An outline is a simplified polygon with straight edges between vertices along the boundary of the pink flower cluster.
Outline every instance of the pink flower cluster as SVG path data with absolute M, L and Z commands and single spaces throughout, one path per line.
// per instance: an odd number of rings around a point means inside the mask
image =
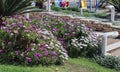
M 65 52 L 61 44 L 59 44 L 59 43 L 53 35 L 53 34 L 41 26 L 41 23 L 37 20 L 33 20 L 27 19 L 23 17 L 19 16 L 13 16 L 10 20 L 9 18 L 4 22 L 2 23 L 6 26 L 1 26 L 0 35 L 0 53 L 1 54 L 0 56 L 1 60 L 0 61 L 2 61 L 4 62 L 5 57 L 7 61 L 5 62 L 11 62 L 11 61 L 15 63 L 28 64 L 49 64 L 58 62 L 58 61 L 62 63 L 62 61 L 63 63 L 66 57 L 66 60 L 68 56 L 67 55 L 66 50 Z M 55 44 L 52 46 L 49 44 L 51 42 Z M 58 45 L 57 44 L 61 45 L 56 48 L 54 45 Z M 56 31 L 55 27 L 53 30 Z M 60 57 L 62 54 L 63 58 Z M 61 60 L 58 59 L 62 58 L 61 59 Z M 46 35 L 45 33 L 46 31 Z M 7 56 L 4 56 L 5 55 Z

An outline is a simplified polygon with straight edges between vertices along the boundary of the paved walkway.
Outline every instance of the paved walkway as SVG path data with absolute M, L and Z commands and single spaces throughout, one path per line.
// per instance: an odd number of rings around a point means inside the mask
M 109 53 L 113 56 L 120 56 L 120 46 L 119 48 L 112 50 L 107 53 Z

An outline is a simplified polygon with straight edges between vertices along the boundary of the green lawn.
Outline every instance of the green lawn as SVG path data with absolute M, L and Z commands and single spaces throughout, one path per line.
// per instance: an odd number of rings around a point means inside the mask
M 43 66 L 29 67 L 16 66 L 10 65 L 0 65 L 0 72 L 120 72 L 120 71 L 116 71 L 111 69 L 105 68 L 101 66 L 100 66 L 93 61 L 89 59 L 83 58 L 79 58 L 75 59 L 69 59 L 69 61 L 64 64 L 66 65 L 58 66 L 47 66 L 49 67 Z

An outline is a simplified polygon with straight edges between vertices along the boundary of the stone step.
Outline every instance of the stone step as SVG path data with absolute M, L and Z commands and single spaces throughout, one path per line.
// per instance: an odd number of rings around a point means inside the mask
M 107 45 L 114 44 L 112 43 L 120 42 L 120 39 L 118 39 L 108 38 L 107 43 Z
M 120 56 L 120 47 L 118 48 L 117 48 L 107 52 L 108 53 L 113 56 Z
M 108 45 L 107 54 L 108 55 L 116 56 L 120 56 L 120 39 L 118 39 L 108 38 L 107 45 Z
M 106 51 L 114 50 L 115 49 L 120 47 L 120 41 L 118 42 L 117 42 L 107 45 L 107 50 Z

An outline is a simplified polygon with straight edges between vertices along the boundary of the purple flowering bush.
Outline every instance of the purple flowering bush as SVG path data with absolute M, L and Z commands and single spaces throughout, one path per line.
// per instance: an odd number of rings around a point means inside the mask
M 92 57 L 96 54 L 100 54 L 101 52 L 100 47 L 101 49 L 100 45 L 100 41 L 99 38 L 94 32 L 91 28 L 79 23 L 77 23 L 77 20 L 69 18 L 70 17 L 62 16 L 57 16 L 49 14 L 41 14 L 40 17 L 42 18 L 38 19 L 43 23 L 44 23 L 44 27 L 46 27 L 46 29 L 50 30 L 57 38 L 61 43 L 66 50 L 68 51 L 68 55 L 71 57 L 85 56 Z
M 4 25 L 0 27 L 0 63 L 18 64 L 29 65 L 35 65 L 40 64 L 44 65 L 55 64 L 60 64 L 64 62 L 65 59 L 66 61 L 68 57 L 67 54 L 66 50 L 63 47 L 59 41 L 57 41 L 56 37 L 53 36 L 52 32 L 48 31 L 47 29 L 43 28 L 43 24 L 37 20 L 33 20 L 27 19 L 23 17 L 19 16 L 14 16 L 10 18 L 5 19 L 7 20 L 3 22 Z

